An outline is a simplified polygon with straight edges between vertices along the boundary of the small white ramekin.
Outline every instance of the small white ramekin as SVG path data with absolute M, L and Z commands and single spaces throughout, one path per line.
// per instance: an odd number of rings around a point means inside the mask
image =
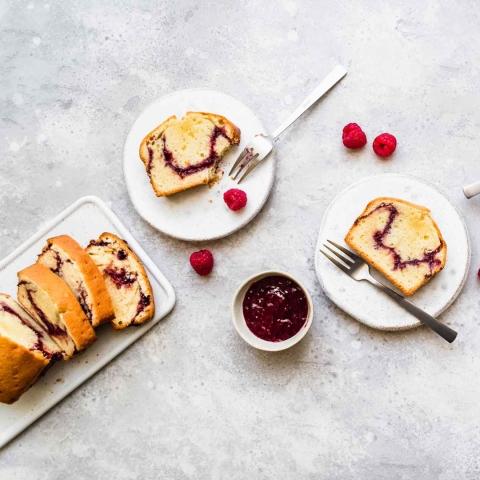
M 237 332 L 243 340 L 253 347 L 261 350 L 274 352 L 275 351 L 281 351 L 289 348 L 301 341 L 311 327 L 313 316 L 313 303 L 310 295 L 306 288 L 300 281 L 289 274 L 279 271 L 263 271 L 250 277 L 244 281 L 233 297 L 232 308 L 232 318 L 234 326 Z M 298 284 L 302 289 L 305 294 L 308 305 L 308 311 L 307 318 L 303 327 L 293 336 L 285 340 L 277 342 L 266 341 L 256 336 L 247 326 L 243 313 L 243 301 L 247 291 L 253 283 L 266 277 L 274 275 L 283 276 L 290 279 Z

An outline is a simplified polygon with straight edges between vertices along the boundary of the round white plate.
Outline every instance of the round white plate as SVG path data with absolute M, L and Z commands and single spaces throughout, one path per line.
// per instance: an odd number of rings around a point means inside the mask
M 419 326 L 420 322 L 388 297 L 366 282 L 356 282 L 336 267 L 320 253 L 319 248 L 327 238 L 344 245 L 344 237 L 354 221 L 363 210 L 367 203 L 377 197 L 386 196 L 400 198 L 429 208 L 442 233 L 447 245 L 447 262 L 444 269 L 410 298 L 412 302 L 432 315 L 437 316 L 452 304 L 460 292 L 466 279 L 470 261 L 470 247 L 465 223 L 456 209 L 451 203 L 436 187 L 415 177 L 397 174 L 388 174 L 366 178 L 352 185 L 339 194 L 332 202 L 325 212 L 321 225 L 316 249 L 315 264 L 317 275 L 327 296 L 343 310 L 361 322 L 371 327 L 383 330 L 403 330 Z
M 239 186 L 228 177 L 229 169 L 250 139 L 257 133 L 266 133 L 261 123 L 251 110 L 242 103 L 230 96 L 216 91 L 200 89 L 189 89 L 175 92 L 157 100 L 145 109 L 134 124 L 127 138 L 124 149 L 124 174 L 129 194 L 135 208 L 144 219 L 157 229 L 173 237 L 193 241 L 210 240 L 227 236 L 244 226 L 256 216 L 268 198 L 274 179 L 274 160 L 272 155 L 266 158 Z M 239 146 L 232 148 L 222 161 L 221 168 L 225 173 L 219 182 L 210 187 L 202 186 L 167 197 L 156 197 L 151 186 L 144 166 L 139 157 L 139 145 L 144 136 L 169 116 L 174 115 L 180 118 L 188 111 L 199 111 L 217 113 L 225 116 L 241 129 L 241 142 Z M 248 202 L 245 208 L 237 212 L 230 211 L 223 201 L 223 193 L 230 188 L 240 188 L 247 193 Z

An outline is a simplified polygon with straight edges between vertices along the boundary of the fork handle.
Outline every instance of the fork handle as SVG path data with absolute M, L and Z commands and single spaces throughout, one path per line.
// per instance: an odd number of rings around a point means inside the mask
M 337 65 L 304 100 L 285 120 L 273 133 L 272 137 L 275 140 L 308 109 L 319 99 L 326 93 L 339 81 L 347 74 L 347 70 L 343 66 Z
M 440 322 L 423 310 L 416 306 L 401 295 L 376 280 L 371 276 L 368 281 L 383 291 L 399 304 L 401 306 L 413 315 L 424 324 L 434 331 L 447 341 L 447 342 L 452 343 L 457 336 L 457 332 L 446 325 Z

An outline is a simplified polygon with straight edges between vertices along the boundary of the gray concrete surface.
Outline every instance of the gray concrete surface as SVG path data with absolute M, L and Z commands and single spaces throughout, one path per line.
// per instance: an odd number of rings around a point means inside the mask
M 148 335 L 0 452 L 0 479 L 49 479 L 273 479 L 476 479 L 480 478 L 479 283 L 477 279 L 480 199 L 467 201 L 460 190 L 463 183 L 480 178 L 478 132 L 480 128 L 479 2 L 470 1 L 383 2 L 290 1 L 189 1 L 164 2 L 109 0 L 80 2 L 4 1 L 0 4 L 0 156 L 0 252 L 2 257 L 35 232 L 48 219 L 82 195 L 95 194 L 109 202 L 175 286 L 179 301 L 174 312 Z M 123 142 L 132 122 L 150 101 L 175 89 L 206 86 L 232 94 L 255 110 L 268 127 L 274 127 L 337 61 L 346 65 L 350 72 L 346 80 L 288 134 L 278 147 L 278 176 L 269 203 L 253 223 L 230 238 L 205 245 L 214 251 L 217 263 L 214 274 L 205 279 L 192 274 L 187 255 L 199 246 L 173 240 L 153 230 L 137 216 L 128 198 L 121 167 Z M 424 329 L 400 334 L 381 333 L 363 327 L 334 307 L 320 290 L 313 268 L 314 246 L 322 213 L 335 193 L 357 179 L 382 172 L 410 172 L 441 185 L 468 220 L 473 249 L 472 269 L 461 297 L 442 318 L 461 332 L 458 341 L 450 347 Z M 246 346 L 230 326 L 230 298 L 241 278 L 270 266 L 296 273 L 313 293 L 316 313 L 311 333 L 296 349 L 275 355 L 256 352 Z M 341 144 L 341 127 L 352 120 L 363 125 L 370 139 L 382 131 L 394 132 L 400 144 L 392 160 L 382 163 L 368 148 L 359 153 L 348 153 Z

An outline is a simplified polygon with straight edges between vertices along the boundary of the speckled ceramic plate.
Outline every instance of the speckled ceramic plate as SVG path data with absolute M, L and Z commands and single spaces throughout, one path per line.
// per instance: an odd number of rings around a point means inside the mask
M 15 403 L 11 405 L 0 404 L 0 448 L 65 397 L 153 327 L 157 322 L 171 311 L 175 302 L 175 295 L 172 287 L 154 263 L 114 213 L 98 197 L 85 197 L 80 199 L 61 213 L 37 233 L 0 262 L 0 291 L 16 296 L 17 271 L 35 262 L 36 258 L 47 238 L 62 234 L 72 235 L 82 246 L 105 231 L 113 232 L 126 240 L 141 259 L 147 269 L 155 301 L 155 316 L 151 321 L 141 326 L 120 331 L 115 331 L 108 325 L 104 325 L 97 329 L 97 339 L 89 348 L 67 361 L 55 364 Z
M 435 186 L 412 176 L 395 174 L 388 174 L 366 178 L 352 185 L 340 193 L 332 202 L 325 212 L 321 225 L 316 250 L 315 263 L 317 275 L 327 296 L 343 310 L 361 322 L 371 327 L 383 330 L 404 330 L 419 326 L 420 322 L 399 306 L 391 299 L 366 282 L 356 282 L 337 268 L 318 251 L 327 238 L 344 245 L 344 237 L 350 227 L 369 201 L 381 196 L 396 197 L 422 205 L 430 209 L 433 217 L 438 225 L 447 244 L 447 262 L 445 268 L 427 284 L 410 297 L 411 301 L 432 315 L 437 316 L 450 306 L 460 292 L 464 284 L 470 263 L 470 247 L 465 223 L 454 206 Z
M 202 186 L 167 197 L 156 197 L 150 183 L 143 164 L 139 157 L 139 146 L 144 136 L 169 116 L 174 115 L 181 118 L 187 111 L 200 111 L 217 113 L 225 116 L 241 129 L 241 144 L 229 151 L 222 161 L 221 168 L 227 172 L 246 144 L 256 133 L 265 133 L 265 129 L 255 114 L 241 102 L 226 94 L 211 90 L 191 89 L 176 92 L 161 98 L 148 106 L 135 122 L 126 140 L 124 151 L 124 175 L 131 200 L 138 213 L 155 228 L 175 238 L 194 241 L 209 240 L 224 237 L 240 229 L 253 219 L 261 209 L 268 198 L 274 179 L 274 161 L 273 154 L 266 159 L 242 182 L 240 187 L 230 179 L 226 173 L 219 182 L 210 187 Z M 233 212 L 227 208 L 223 200 L 223 192 L 231 188 L 240 188 L 247 192 L 248 200 L 247 207 L 237 212 Z

